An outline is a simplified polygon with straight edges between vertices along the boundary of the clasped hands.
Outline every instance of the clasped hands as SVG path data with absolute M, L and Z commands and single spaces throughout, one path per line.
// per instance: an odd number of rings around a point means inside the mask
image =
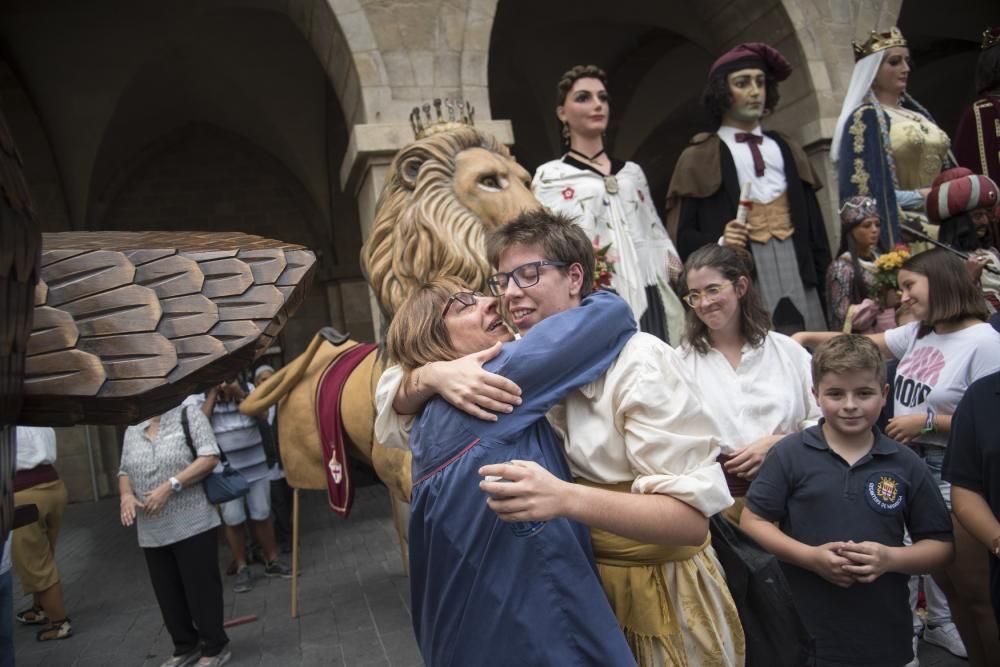
M 742 479 L 750 480 L 754 479 L 765 457 L 774 444 L 784 436 L 766 436 L 753 441 L 737 452 L 727 461 L 723 465 L 727 472 Z
M 120 517 L 122 525 L 127 527 L 133 524 L 138 510 L 142 510 L 150 517 L 156 516 L 163 508 L 174 493 L 169 482 L 165 482 L 149 492 L 139 494 L 145 497 L 145 501 L 140 501 L 136 494 L 130 493 L 121 496 L 120 503 L 121 513 Z
M 880 543 L 871 541 L 861 542 L 845 541 L 847 542 L 832 542 L 813 547 L 810 563 L 812 571 L 836 586 L 847 588 L 856 583 L 871 583 L 886 572 L 891 570 L 891 549 Z

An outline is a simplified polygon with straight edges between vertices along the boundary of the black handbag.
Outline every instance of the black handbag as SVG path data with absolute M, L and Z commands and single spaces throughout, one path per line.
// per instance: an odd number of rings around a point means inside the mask
M 810 664 L 814 640 L 805 627 L 795 606 L 794 600 L 777 558 L 760 546 L 754 539 L 720 515 L 710 518 L 712 545 L 725 571 L 728 586 L 736 604 L 746 640 L 746 667 L 799 667 Z
M 249 492 L 249 484 L 244 476 L 230 465 L 225 454 L 220 447 L 219 454 L 223 469 L 221 473 L 212 472 L 201 481 L 207 498 L 211 504 L 217 505 L 246 496 Z M 192 444 L 191 440 L 187 409 L 182 409 L 181 421 L 186 443 L 194 460 L 198 455 Z

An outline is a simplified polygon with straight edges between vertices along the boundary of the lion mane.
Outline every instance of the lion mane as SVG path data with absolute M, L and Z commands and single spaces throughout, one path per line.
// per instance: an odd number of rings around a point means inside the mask
M 456 158 L 462 151 L 479 147 L 512 160 L 509 150 L 492 136 L 469 127 L 436 134 L 413 143 L 401 150 L 394 158 L 378 202 L 371 232 L 361 251 L 362 268 L 388 322 L 411 293 L 421 285 L 440 276 L 452 276 L 478 289 L 490 273 L 490 267 L 485 257 L 485 231 L 481 219 L 460 202 L 454 188 Z

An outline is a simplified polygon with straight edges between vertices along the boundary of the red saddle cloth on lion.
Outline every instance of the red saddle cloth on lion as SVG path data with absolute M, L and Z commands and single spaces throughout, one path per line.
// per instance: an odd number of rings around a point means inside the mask
M 332 511 L 345 518 L 349 515 L 353 503 L 354 489 L 351 483 L 346 453 L 347 437 L 343 427 L 343 418 L 341 414 L 341 402 L 345 384 L 350 375 L 365 358 L 377 348 L 376 344 L 358 344 L 335 359 L 324 372 L 317 386 L 314 404 L 316 412 L 316 422 L 319 426 L 328 496 L 328 502 Z

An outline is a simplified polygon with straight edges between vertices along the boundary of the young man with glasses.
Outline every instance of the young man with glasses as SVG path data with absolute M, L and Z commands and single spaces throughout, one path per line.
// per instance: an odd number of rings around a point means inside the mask
M 521 460 L 481 467 L 480 475 L 502 477 L 503 481 L 483 481 L 479 487 L 490 496 L 488 504 L 504 521 L 531 522 L 566 516 L 590 526 L 602 583 L 635 654 L 652 655 L 654 664 L 698 664 L 713 659 L 725 665 L 743 665 L 744 640 L 737 613 L 708 538 L 708 517 L 732 504 L 717 457 L 716 426 L 700 407 L 701 399 L 673 349 L 650 334 L 638 333 L 631 337 L 604 376 L 574 392 L 548 414 L 549 420 L 563 436 L 566 455 L 577 485 L 557 478 L 536 464 Z M 593 267 L 592 245 L 568 219 L 545 212 L 525 213 L 492 234 L 487 241 L 490 262 L 500 270 L 488 280 L 518 329 L 526 333 L 547 318 L 580 305 L 580 285 L 593 277 L 580 267 Z

